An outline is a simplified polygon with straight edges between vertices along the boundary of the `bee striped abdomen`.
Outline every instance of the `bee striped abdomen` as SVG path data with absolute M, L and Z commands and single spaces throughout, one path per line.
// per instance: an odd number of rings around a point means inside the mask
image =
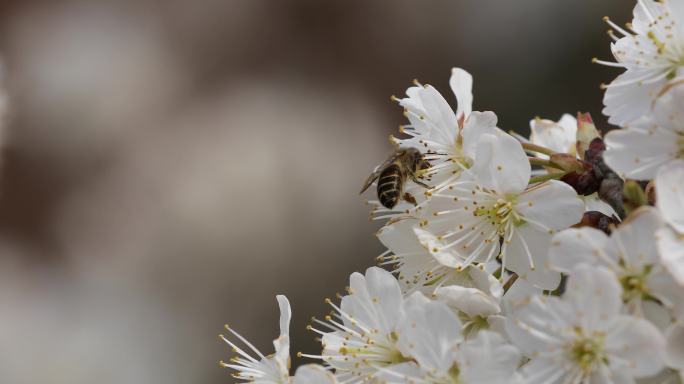
M 390 209 L 394 207 L 400 199 L 402 190 L 403 181 L 403 177 L 401 169 L 397 164 L 392 164 L 383 170 L 378 179 L 377 190 L 378 198 L 382 205 Z

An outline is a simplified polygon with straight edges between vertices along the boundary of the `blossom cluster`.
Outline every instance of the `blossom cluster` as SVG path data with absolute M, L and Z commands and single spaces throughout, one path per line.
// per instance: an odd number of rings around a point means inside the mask
M 416 82 L 402 98 L 393 98 L 403 109 L 408 122 L 390 142 L 398 149 L 416 148 L 429 166 L 406 170 L 421 181 L 405 178 L 403 200 L 390 208 L 374 200 L 371 216 L 385 223 L 376 236 L 388 250 L 377 258 L 379 266 L 351 275 L 348 290 L 338 303 L 326 299 L 333 312 L 307 327 L 321 340 L 321 352 L 297 355 L 321 363 L 301 365 L 291 377 L 289 343 L 290 306 L 285 296 L 277 296 L 281 311 L 280 336 L 274 341 L 275 354 L 265 356 L 234 330 L 222 337 L 237 354 L 223 366 L 233 369 L 236 379 L 257 383 L 668 383 L 684 383 L 684 0 L 638 0 L 633 21 L 623 28 L 609 20 L 614 62 L 593 59 L 598 63 L 625 69 L 605 90 L 604 111 L 611 123 L 620 127 L 603 136 L 587 113 L 565 114 L 558 122 L 534 117 L 529 138 L 499 129 L 496 113 L 473 111 L 472 77 L 465 69 L 453 68 L 449 84 L 458 104 L 455 111 L 436 88 Z

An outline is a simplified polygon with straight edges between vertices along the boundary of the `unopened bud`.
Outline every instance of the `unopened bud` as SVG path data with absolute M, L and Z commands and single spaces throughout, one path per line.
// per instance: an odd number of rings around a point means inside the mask
M 584 113 L 578 112 L 577 117 L 577 127 L 576 142 L 577 152 L 582 159 L 584 159 L 585 152 L 589 147 L 590 143 L 596 138 L 600 138 L 601 136 L 594 123 L 589 113 Z
M 642 188 L 635 180 L 630 180 L 624 183 L 623 190 L 623 202 L 624 208 L 627 214 L 628 214 L 642 206 L 648 204 L 648 199 L 646 194 Z
M 561 169 L 567 172 L 582 172 L 586 170 L 590 170 L 591 166 L 584 163 L 573 155 L 564 153 L 557 153 L 550 156 L 550 161 L 555 164 L 561 167 Z

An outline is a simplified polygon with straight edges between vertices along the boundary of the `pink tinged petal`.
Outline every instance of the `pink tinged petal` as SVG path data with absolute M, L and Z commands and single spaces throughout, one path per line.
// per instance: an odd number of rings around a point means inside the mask
M 519 196 L 516 211 L 531 225 L 536 227 L 541 230 L 560 230 L 565 229 L 579 222 L 584 212 L 584 204 L 572 187 L 562 182 L 556 180 L 552 180 L 530 188 Z
M 456 115 L 459 119 L 468 117 L 472 111 L 473 96 L 472 92 L 473 78 L 468 72 L 460 68 L 453 68 L 450 80 L 449 81 L 450 86 L 457 100 L 457 111 Z
M 559 272 L 551 270 L 547 255 L 550 243 L 551 235 L 546 232 L 537 230 L 528 225 L 525 225 L 515 230 L 511 242 L 508 246 L 505 257 L 505 263 L 507 268 L 516 273 L 523 279 L 540 288 L 548 290 L 553 290 L 558 287 L 561 277 Z
M 485 317 L 499 313 L 501 310 L 498 300 L 475 288 L 468 288 L 454 285 L 439 288 L 435 291 L 436 299 L 466 314 L 470 317 L 480 316 Z
M 622 289 L 614 273 L 605 268 L 586 264 L 581 264 L 573 269 L 570 273 L 564 299 L 571 303 L 577 312 L 582 328 L 589 331 L 604 331 L 611 325 L 611 320 L 618 316 L 622 307 Z
M 678 232 L 684 234 L 684 160 L 677 160 L 660 168 L 656 177 L 656 187 L 657 205 L 665 221 L 670 225 Z
M 566 273 L 570 272 L 575 266 L 584 263 L 612 268 L 618 267 L 618 256 L 608 247 L 609 239 L 607 235 L 601 231 L 591 228 L 583 228 L 577 229 L 571 228 L 558 233 L 552 238 L 549 253 L 549 260 L 553 268 Z
M 670 272 L 680 285 L 684 287 L 684 236 L 678 234 L 670 228 L 663 228 L 657 231 L 657 244 L 660 255 L 661 261 L 665 268 Z
M 458 361 L 461 370 L 459 377 L 466 383 L 508 384 L 512 382 L 522 358 L 520 351 L 515 347 L 506 343 L 505 339 L 497 333 L 484 330 L 478 333 L 475 339 L 467 341 L 460 345 Z
M 684 324 L 680 323 L 672 325 L 666 332 L 666 338 L 668 342 L 666 351 L 667 355 L 667 362 L 670 367 L 684 371 Z
M 323 366 L 315 364 L 308 364 L 299 367 L 297 370 L 293 380 L 293 384 L 336 384 L 337 382 L 336 378 L 330 371 L 326 370 Z
M 675 133 L 661 129 L 650 131 L 631 129 L 610 131 L 605 137 L 607 148 L 603 155 L 607 165 L 625 177 L 641 180 L 646 180 L 654 178 L 659 167 L 675 159 L 679 149 L 677 143 L 678 138 Z
M 463 138 L 462 148 L 464 155 L 472 160 L 476 157 L 477 144 L 480 136 L 486 134 L 496 134 L 498 129 L 496 127 L 498 120 L 497 116 L 491 111 L 481 112 L 476 111 L 471 113 L 465 122 L 461 133 Z
M 397 346 L 403 355 L 413 357 L 422 369 L 446 374 L 454 362 L 453 350 L 462 341 L 461 328 L 461 323 L 454 313 L 443 303 L 429 300 L 419 293 L 415 293 L 407 299 L 406 314 L 399 324 Z
M 605 348 L 608 353 L 611 367 L 615 370 L 626 370 L 632 376 L 638 378 L 651 376 L 657 374 L 664 366 L 666 341 L 664 337 L 656 327 L 646 320 L 630 316 L 621 315 L 611 322 L 611 326 L 607 331 L 605 342 Z
M 505 133 L 498 131 L 493 135 L 489 134 L 481 135 L 477 145 L 475 162 L 472 170 L 481 186 L 502 194 L 518 194 L 525 190 L 530 178 L 531 168 L 527 157 L 519 141 Z

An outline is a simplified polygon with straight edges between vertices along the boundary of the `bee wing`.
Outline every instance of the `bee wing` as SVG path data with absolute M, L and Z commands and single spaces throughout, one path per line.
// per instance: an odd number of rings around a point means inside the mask
M 400 156 L 402 152 L 398 151 L 391 155 L 381 164 L 376 167 L 366 180 L 363 187 L 360 192 L 360 194 L 366 191 L 375 180 L 379 177 L 382 170 L 395 161 Z

